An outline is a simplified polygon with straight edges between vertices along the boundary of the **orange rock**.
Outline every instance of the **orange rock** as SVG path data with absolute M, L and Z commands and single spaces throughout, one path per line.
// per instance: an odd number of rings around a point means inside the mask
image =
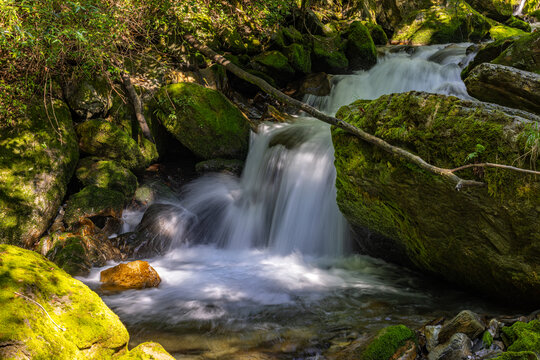
M 100 273 L 100 280 L 103 284 L 103 286 L 108 288 L 131 289 L 140 289 L 150 287 L 156 287 L 160 284 L 161 280 L 157 272 L 145 261 L 134 261 L 127 263 L 123 263 L 111 268 L 105 270 Z

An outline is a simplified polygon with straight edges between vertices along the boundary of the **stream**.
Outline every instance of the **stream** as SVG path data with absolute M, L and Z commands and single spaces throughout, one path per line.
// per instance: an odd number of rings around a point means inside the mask
M 342 347 L 390 325 L 403 324 L 416 328 L 437 317 L 454 315 L 463 308 L 483 313 L 498 314 L 504 310 L 441 282 L 377 259 L 355 254 L 353 240 L 346 222 L 336 204 L 334 159 L 329 126 L 313 119 L 299 116 L 293 124 L 263 124 L 258 134 L 252 134 L 250 150 L 241 178 L 220 174 L 204 176 L 185 186 L 178 202 L 171 202 L 177 208 L 160 227 L 172 240 L 165 255 L 147 259 L 163 280 L 158 288 L 101 294 L 104 301 L 119 315 L 131 333 L 131 346 L 146 341 L 157 341 L 178 359 L 327 359 Z M 396 52 L 387 47 L 386 54 L 371 70 L 333 77 L 333 91 L 328 97 L 309 96 L 304 100 L 330 114 L 357 99 L 374 99 L 384 94 L 414 90 L 447 94 L 469 99 L 459 73 L 472 57 L 466 54 L 467 43 L 446 47 L 442 45 L 417 48 L 405 48 Z M 99 272 L 105 268 L 95 268 L 83 281 L 93 289 L 99 288 Z M 143 215 L 137 212 L 125 212 L 126 223 L 136 225 Z

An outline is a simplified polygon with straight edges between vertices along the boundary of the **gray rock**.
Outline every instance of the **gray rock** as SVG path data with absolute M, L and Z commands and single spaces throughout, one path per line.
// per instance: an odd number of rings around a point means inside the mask
M 449 340 L 453 335 L 457 333 L 461 333 L 465 334 L 472 339 L 474 339 L 481 335 L 485 329 L 485 327 L 481 322 L 478 315 L 468 310 L 464 310 L 452 319 L 443 325 L 439 333 L 438 337 L 439 343 L 443 343 Z
M 540 113 L 540 75 L 530 72 L 520 70 L 512 67 L 488 63 L 484 63 L 474 68 L 465 80 L 465 84 L 470 95 L 482 101 L 491 102 L 535 113 Z
M 441 325 L 436 325 L 438 326 L 426 326 L 424 330 L 424 334 L 426 338 L 426 347 L 429 353 L 430 352 L 439 344 L 438 337 L 439 333 L 442 327 Z
M 96 117 L 103 117 L 112 108 L 112 90 L 106 80 L 101 78 L 99 78 L 92 80 L 73 80 L 66 88 L 66 99 L 69 106 L 81 119 L 88 119 Z
M 330 94 L 331 88 L 330 76 L 325 73 L 315 73 L 313 74 L 309 74 L 305 79 L 299 89 L 299 95 L 302 96 L 309 94 L 319 96 L 326 96 Z
M 443 344 L 439 345 L 432 351 L 428 355 L 428 360 L 466 360 L 470 356 L 472 356 L 471 349 L 472 345 L 472 341 L 466 335 L 461 333 L 457 333 L 452 336 L 449 341 Z

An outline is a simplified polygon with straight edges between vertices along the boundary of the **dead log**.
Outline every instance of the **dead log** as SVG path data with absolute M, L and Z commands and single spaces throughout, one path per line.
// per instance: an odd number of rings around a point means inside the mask
M 142 131 L 144 137 L 154 143 L 155 142 L 149 127 L 144 116 L 143 111 L 142 103 L 131 81 L 131 78 L 127 72 L 123 71 L 120 73 L 122 79 L 124 88 L 125 88 L 137 121 Z

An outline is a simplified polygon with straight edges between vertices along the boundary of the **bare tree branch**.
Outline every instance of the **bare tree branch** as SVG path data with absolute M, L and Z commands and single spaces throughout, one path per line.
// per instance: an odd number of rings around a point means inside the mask
M 123 70 L 120 75 L 123 81 L 123 85 L 126 91 L 136 117 L 137 122 L 138 122 L 144 136 L 145 137 L 152 142 L 154 142 L 154 140 L 150 130 L 143 113 L 142 103 L 131 81 L 131 79 L 128 73 Z
M 470 187 L 485 186 L 485 183 L 472 180 L 462 179 L 453 173 L 461 168 L 453 169 L 441 168 L 430 164 L 420 157 L 409 152 L 399 147 L 394 146 L 385 141 L 362 130 L 342 120 L 323 113 L 311 106 L 288 96 L 273 87 L 264 80 L 245 71 L 208 47 L 202 44 L 193 36 L 188 34 L 184 36 L 184 39 L 197 50 L 215 62 L 223 66 L 229 71 L 235 75 L 257 86 L 265 92 L 281 102 L 299 109 L 316 118 L 324 122 L 342 129 L 371 144 L 397 157 L 408 161 L 431 173 L 436 174 L 448 179 L 456 184 L 454 188 L 458 191 L 465 187 Z M 500 167 L 512 170 L 517 170 L 529 173 L 538 174 L 538 172 L 516 168 L 509 166 L 500 165 Z
M 484 168 L 488 167 L 495 168 L 500 168 L 514 171 L 521 172 L 534 175 L 540 175 L 540 171 L 539 171 L 524 169 L 512 166 L 492 163 L 476 163 L 474 164 L 470 164 L 458 167 L 458 168 L 451 169 L 450 172 L 455 172 L 466 169 L 471 168 L 480 167 Z

